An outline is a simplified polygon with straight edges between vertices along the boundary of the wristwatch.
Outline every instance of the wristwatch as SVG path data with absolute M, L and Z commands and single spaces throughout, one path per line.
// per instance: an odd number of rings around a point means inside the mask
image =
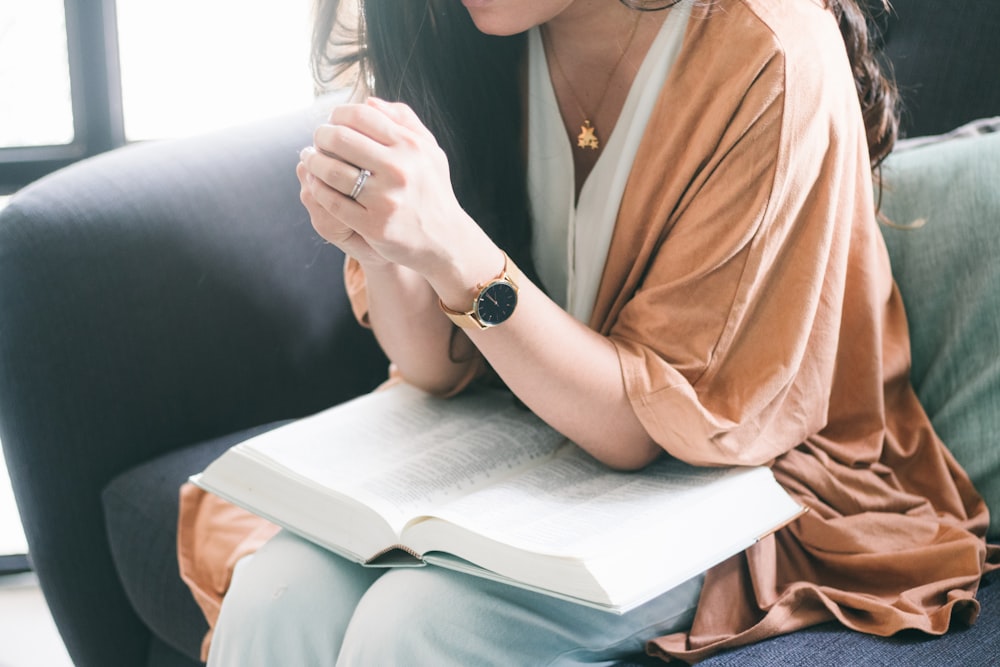
M 464 312 L 456 311 L 449 308 L 439 299 L 439 307 L 458 327 L 470 329 L 484 329 L 502 324 L 512 315 L 517 304 L 519 288 L 515 279 L 521 274 L 505 252 L 504 255 L 504 266 L 500 276 L 486 283 L 477 285 L 471 310 Z

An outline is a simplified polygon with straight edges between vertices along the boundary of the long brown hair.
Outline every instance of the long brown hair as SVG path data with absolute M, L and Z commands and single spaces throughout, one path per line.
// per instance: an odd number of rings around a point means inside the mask
M 870 25 L 871 17 L 869 4 L 865 2 L 861 6 L 854 0 L 827 0 L 827 6 L 837 19 L 851 65 L 856 89 L 861 104 L 872 167 L 876 168 L 890 153 L 897 139 L 900 113 L 900 101 L 898 90 L 892 77 L 886 73 L 873 48 Z M 887 12 L 891 10 L 888 0 L 877 0 L 883 11 Z

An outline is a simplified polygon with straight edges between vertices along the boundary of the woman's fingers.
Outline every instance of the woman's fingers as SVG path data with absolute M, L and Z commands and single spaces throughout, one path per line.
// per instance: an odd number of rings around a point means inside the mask
M 310 215 L 312 222 L 318 233 L 330 242 L 337 244 L 346 240 L 354 233 L 350 227 L 344 224 L 335 216 L 331 214 L 328 204 L 331 195 L 329 186 L 316 179 L 301 161 L 295 170 L 301 184 L 300 199 Z
M 364 211 L 362 207 L 342 192 L 314 175 L 306 161 L 298 163 L 297 171 L 302 188 L 301 197 L 308 196 L 309 202 L 304 202 L 312 217 L 318 219 L 325 230 L 332 230 L 332 234 L 321 232 L 325 238 L 337 235 L 342 231 L 353 230 L 350 221 Z
M 395 183 L 401 167 L 407 156 L 422 155 L 426 157 L 428 152 L 438 146 L 430 131 L 426 129 L 409 106 L 399 103 L 390 103 L 370 97 L 368 103 L 340 105 L 332 110 L 329 123 L 319 126 L 314 133 L 315 154 L 301 157 L 313 174 L 341 193 L 350 196 L 354 190 L 362 169 L 366 169 L 373 175 L 381 174 L 382 181 Z
M 363 177 L 361 168 L 337 158 L 322 153 L 311 147 L 307 147 L 300 152 L 300 161 L 311 174 L 339 193 L 349 198 L 354 194 L 353 200 L 359 199 L 365 188 L 369 185 L 368 178 L 371 174 L 370 172 Z
M 400 139 L 400 130 L 399 123 L 396 119 L 380 110 L 379 106 L 374 106 L 370 104 L 344 104 L 336 107 L 332 110 L 329 119 L 329 125 L 351 128 L 357 132 L 384 146 L 391 145 Z
M 456 238 L 481 233 L 459 204 L 452 189 L 447 157 L 432 135 L 407 106 L 374 100 L 365 105 L 344 105 L 331 112 L 331 123 L 318 127 L 314 135 L 315 147 L 304 150 L 301 155 L 305 184 L 315 208 L 311 213 L 319 234 L 339 245 L 353 243 L 348 228 L 365 242 L 368 248 L 386 261 L 406 266 L 422 274 L 452 264 Z
M 366 99 L 366 107 L 374 109 L 397 125 L 433 141 L 433 136 L 409 105 L 401 103 L 392 103 L 372 96 Z
M 329 186 L 313 176 L 304 163 L 300 162 L 295 169 L 300 182 L 300 199 L 309 214 L 313 227 L 321 237 L 340 248 L 346 253 L 363 262 L 383 262 L 383 258 L 375 252 L 363 237 L 341 221 L 337 214 L 342 206 L 355 205 Z
M 392 165 L 393 151 L 401 149 L 420 150 L 428 146 L 437 146 L 436 139 L 407 104 L 391 103 L 375 98 L 368 98 L 367 103 L 340 105 L 332 110 L 329 123 L 318 127 L 314 139 L 317 148 L 347 162 L 374 170 Z
M 374 172 L 391 160 L 390 155 L 391 149 L 348 125 L 330 124 L 325 124 L 318 127 L 314 133 L 314 146 L 318 152 L 331 159 L 336 160 L 358 168 L 367 168 Z

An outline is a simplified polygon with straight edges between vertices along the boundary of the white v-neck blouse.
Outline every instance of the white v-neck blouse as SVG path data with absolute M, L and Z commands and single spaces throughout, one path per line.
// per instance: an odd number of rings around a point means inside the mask
M 557 103 L 539 29 L 533 28 L 529 34 L 528 72 L 528 108 L 529 120 L 528 184 L 534 228 L 532 248 L 534 262 L 542 282 L 551 297 L 577 319 L 587 324 L 592 311 L 626 182 L 647 123 L 664 82 L 680 50 L 691 9 L 691 2 L 685 1 L 671 9 L 637 73 L 612 134 L 604 139 L 603 151 L 581 189 L 579 200 L 574 207 L 575 183 L 572 150 Z

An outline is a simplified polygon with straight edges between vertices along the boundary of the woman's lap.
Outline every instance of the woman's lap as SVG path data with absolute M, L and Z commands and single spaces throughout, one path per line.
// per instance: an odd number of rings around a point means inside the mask
M 281 530 L 253 555 L 240 560 L 237 564 L 214 631 L 209 654 L 209 665 L 313 665 L 334 664 L 328 656 L 337 656 L 344 631 L 358 601 L 381 571 L 360 567 L 289 533 Z
M 694 580 L 621 617 L 499 583 L 439 568 L 399 568 L 387 571 L 365 568 L 282 531 L 253 556 L 239 563 L 223 605 L 210 652 L 210 665 L 293 664 L 311 665 L 430 664 L 520 664 L 597 665 L 642 650 L 645 640 L 689 626 L 701 583 Z

